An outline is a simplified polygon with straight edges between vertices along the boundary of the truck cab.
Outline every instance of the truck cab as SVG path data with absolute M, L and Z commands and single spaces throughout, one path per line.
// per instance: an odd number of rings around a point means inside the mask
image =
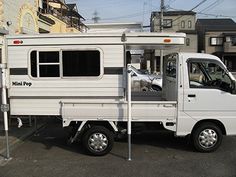
M 163 97 L 170 100 L 177 99 L 178 108 L 177 109 L 177 118 L 176 135 L 179 136 L 190 134 L 195 148 L 200 151 L 213 151 L 218 147 L 222 139 L 222 135 L 236 135 L 236 130 L 234 126 L 236 123 L 236 112 L 235 105 L 236 101 L 235 88 L 235 79 L 231 73 L 227 69 L 223 63 L 218 57 L 208 54 L 186 53 L 180 53 L 167 56 L 166 58 L 164 67 L 163 90 L 164 90 Z

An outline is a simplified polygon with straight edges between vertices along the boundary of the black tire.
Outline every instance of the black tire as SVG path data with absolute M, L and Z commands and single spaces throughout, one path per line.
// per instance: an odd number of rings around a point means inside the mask
M 97 156 L 102 156 L 108 154 L 111 150 L 113 146 L 114 140 L 114 135 L 111 131 L 106 128 L 102 126 L 94 126 L 87 130 L 83 136 L 83 145 L 86 150 L 92 155 Z M 93 141 L 91 140 L 95 141 L 95 144 L 91 142 Z
M 156 85 L 153 85 L 151 86 L 153 90 L 158 91 L 156 92 L 162 91 L 162 88 Z
M 193 130 L 191 137 L 192 143 L 195 149 L 200 152 L 212 152 L 216 150 L 221 144 L 223 137 L 221 129 L 215 124 L 214 123 L 207 122 L 200 124 L 200 126 L 199 126 Z

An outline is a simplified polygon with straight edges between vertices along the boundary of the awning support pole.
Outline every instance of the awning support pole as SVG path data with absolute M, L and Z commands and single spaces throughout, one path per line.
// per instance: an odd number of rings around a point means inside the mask
M 8 114 L 7 112 L 9 108 L 7 104 L 7 100 L 6 87 L 6 64 L 1 64 L 1 67 L 0 65 L 2 72 L 1 70 L 1 74 L 2 78 L 1 77 L 2 83 L 1 82 L 2 86 L 2 104 L 1 108 L 3 113 L 4 119 L 4 126 L 6 141 L 6 160 L 10 159 L 9 141 L 8 131 L 9 127 L 8 129 Z
M 128 103 L 128 112 L 127 110 L 128 118 L 127 128 L 128 132 L 128 161 L 129 161 L 133 160 L 131 158 L 131 119 L 132 119 L 131 115 L 132 117 L 131 112 L 131 66 L 129 63 L 127 66 L 127 95 L 128 101 L 127 99 Z

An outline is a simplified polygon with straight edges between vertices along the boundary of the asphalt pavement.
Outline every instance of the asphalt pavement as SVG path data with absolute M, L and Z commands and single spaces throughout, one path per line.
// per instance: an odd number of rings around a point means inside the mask
M 18 127 L 18 123 L 16 119 L 17 118 L 11 118 L 9 121 L 9 125 L 8 136 L 9 146 L 10 152 L 14 149 L 18 147 L 20 144 L 24 143 L 24 139 L 25 140 L 33 135 L 36 135 L 38 130 L 44 126 L 46 122 L 41 118 L 37 119 L 36 123 L 34 120 L 36 119 L 31 119 L 29 123 L 29 117 L 22 119 L 22 123 L 23 123 L 21 127 Z M 4 124 L 0 113 L 0 165 L 6 158 L 6 137 L 4 128 L 3 124 Z
M 50 121 L 44 128 L 40 130 L 38 136 L 33 136 L 12 151 L 12 160 L 1 164 L 0 167 L 0 177 L 55 177 L 70 177 L 74 176 L 79 177 L 124 177 L 152 177 L 150 176 L 159 177 L 236 177 L 236 137 L 224 137 L 222 145 L 215 153 L 196 153 L 184 138 L 175 138 L 171 132 L 148 132 L 141 134 L 132 135 L 132 161 L 127 161 L 127 145 L 126 141 L 115 142 L 114 147 L 110 154 L 102 157 L 95 157 L 87 155 L 80 144 L 67 145 L 66 143 L 68 132 L 61 127 L 61 122 L 57 121 Z

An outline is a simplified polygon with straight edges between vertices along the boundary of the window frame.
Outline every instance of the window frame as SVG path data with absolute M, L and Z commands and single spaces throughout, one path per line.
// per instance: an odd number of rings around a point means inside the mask
M 102 78 L 104 74 L 104 54 L 102 49 L 97 47 L 80 47 L 78 48 L 33 48 L 29 50 L 28 55 L 28 76 L 33 80 L 49 80 L 70 79 L 93 80 L 98 80 Z M 65 51 L 96 51 L 94 50 L 99 51 L 100 55 L 100 75 L 98 76 L 63 76 L 63 59 L 62 52 Z M 59 77 L 40 77 L 39 74 L 39 52 L 59 52 Z M 36 51 L 36 55 L 37 73 L 37 77 L 33 77 L 31 74 L 31 52 L 34 52 L 32 51 Z M 49 63 L 51 64 L 46 63 L 41 65 L 55 65 L 58 63 Z
M 224 37 L 212 37 L 208 38 L 210 39 L 210 46 L 223 46 L 224 42 Z M 218 39 L 222 39 L 222 44 L 212 44 L 212 40 L 213 38 Z
M 192 28 L 192 21 L 190 20 L 188 20 L 188 27 L 189 29 Z
M 76 49 L 61 49 L 61 61 L 62 59 L 61 63 L 62 61 L 61 68 L 61 78 L 70 79 L 72 78 L 73 80 L 73 78 L 80 79 L 78 78 L 82 79 L 86 78 L 101 79 L 103 77 L 104 73 L 103 58 L 103 53 L 101 49 L 99 48 L 78 48 Z M 96 51 L 94 50 L 99 51 L 100 55 L 100 75 L 96 76 L 63 76 L 63 60 L 62 56 L 63 58 L 62 53 L 64 51 Z
M 185 21 L 183 19 L 181 22 L 181 28 L 185 28 Z
M 186 46 L 190 46 L 190 38 L 186 38 Z
M 164 29 L 165 28 L 172 28 L 173 26 L 172 27 L 173 21 L 172 19 L 163 19 L 163 25 L 162 23 Z M 164 25 L 164 21 L 168 22 L 167 23 L 165 23 L 170 25 Z M 171 21 L 169 22 L 167 21 Z
M 191 87 L 190 82 L 190 72 L 189 68 L 190 62 L 197 62 L 199 63 L 204 62 L 208 62 L 216 64 L 222 68 L 223 69 L 227 70 L 227 68 L 225 68 L 223 64 L 216 60 L 209 59 L 205 58 L 190 58 L 185 62 L 187 62 L 187 66 L 188 78 L 188 85 L 189 89 L 211 89 L 220 90 L 231 94 L 231 93 L 219 88 L 219 87 L 204 86 L 200 87 Z M 226 73 L 226 74 L 232 82 L 232 78 Z

